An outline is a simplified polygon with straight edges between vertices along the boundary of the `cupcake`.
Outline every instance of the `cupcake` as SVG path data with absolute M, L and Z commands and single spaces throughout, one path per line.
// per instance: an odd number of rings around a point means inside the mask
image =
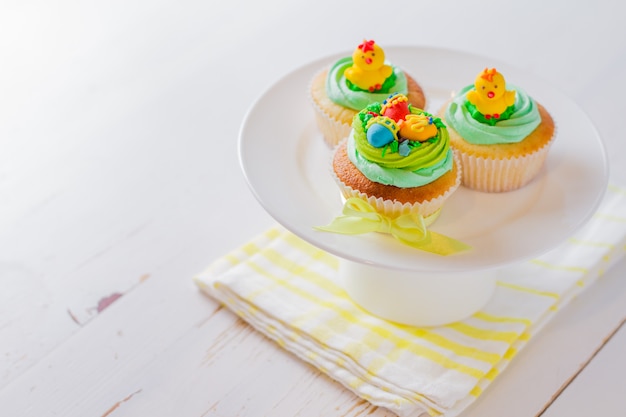
M 411 104 L 419 108 L 425 108 L 425 97 L 422 89 L 416 81 L 399 68 L 387 62 L 382 48 L 372 40 L 364 41 L 354 50 L 352 56 L 341 58 L 329 67 L 322 70 L 313 77 L 309 89 L 309 95 L 315 112 L 317 124 L 327 143 L 330 147 L 336 146 L 340 141 L 348 136 L 354 116 L 367 105 L 376 102 L 380 102 L 392 93 L 400 93 L 407 96 Z
M 546 109 L 534 100 L 521 88 L 506 85 L 503 75 L 494 68 L 486 69 L 477 76 L 474 83 L 461 89 L 456 96 L 442 107 L 439 114 L 448 128 L 451 146 L 460 158 L 463 169 L 462 184 L 472 189 L 487 192 L 505 192 L 523 187 L 535 178 L 541 170 L 554 137 L 555 127 L 554 121 Z
M 410 104 L 404 94 L 395 93 L 382 102 L 369 104 L 354 116 L 351 130 L 347 138 L 336 147 L 332 161 L 332 171 L 345 199 L 356 197 L 366 201 L 378 212 L 390 218 L 410 213 L 420 214 L 429 225 L 436 219 L 444 202 L 459 187 L 461 175 L 460 167 L 449 145 L 449 136 L 446 128 L 440 119 Z

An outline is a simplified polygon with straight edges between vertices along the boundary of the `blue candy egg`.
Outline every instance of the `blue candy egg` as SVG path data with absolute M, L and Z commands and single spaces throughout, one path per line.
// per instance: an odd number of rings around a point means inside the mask
M 383 147 L 391 142 L 395 139 L 394 133 L 388 128 L 380 124 L 372 124 L 367 131 L 366 137 L 369 143 L 373 146 L 377 148 Z

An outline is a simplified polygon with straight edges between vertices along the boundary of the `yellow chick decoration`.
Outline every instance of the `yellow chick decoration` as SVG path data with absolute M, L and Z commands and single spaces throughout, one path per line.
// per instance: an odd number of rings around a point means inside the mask
M 373 92 L 380 90 L 385 80 L 392 74 L 393 70 L 391 66 L 385 64 L 385 55 L 383 49 L 372 40 L 364 40 L 355 50 L 352 55 L 353 61 L 353 65 L 345 70 L 344 74 L 347 80 L 361 89 Z
M 483 114 L 486 119 L 499 119 L 501 114 L 510 106 L 514 105 L 515 99 L 515 91 L 507 90 L 504 77 L 494 68 L 486 69 L 476 77 L 474 85 L 475 89 L 468 92 L 466 97 L 469 102 L 474 105 L 479 112 Z

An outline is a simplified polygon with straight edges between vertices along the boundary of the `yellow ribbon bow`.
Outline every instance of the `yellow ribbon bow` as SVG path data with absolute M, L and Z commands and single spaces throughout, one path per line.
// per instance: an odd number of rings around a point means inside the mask
M 328 225 L 315 227 L 316 230 L 345 234 L 359 234 L 373 232 L 380 232 L 390 234 L 402 243 L 421 250 L 441 255 L 448 255 L 471 249 L 468 245 L 449 237 L 428 230 L 422 215 L 415 213 L 408 213 L 395 218 L 390 218 L 379 213 L 367 202 L 359 198 L 348 198 L 345 203 L 342 211 L 343 215 L 336 218 Z

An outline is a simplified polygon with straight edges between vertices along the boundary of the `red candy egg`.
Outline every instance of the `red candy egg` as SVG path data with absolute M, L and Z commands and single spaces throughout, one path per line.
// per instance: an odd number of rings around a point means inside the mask
M 406 96 L 399 94 L 394 94 L 384 101 L 381 114 L 385 116 L 390 118 L 396 122 L 403 119 L 410 113 L 408 103 Z

